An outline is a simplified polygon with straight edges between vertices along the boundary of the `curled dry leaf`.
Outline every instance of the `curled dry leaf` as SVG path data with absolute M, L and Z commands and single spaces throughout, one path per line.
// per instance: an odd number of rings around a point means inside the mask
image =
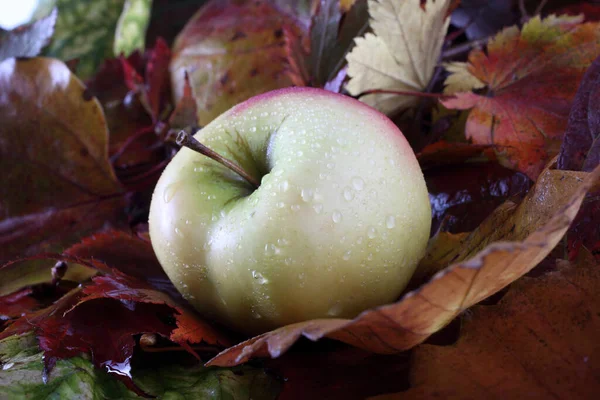
M 439 58 L 444 39 L 449 24 L 448 11 L 451 0 L 426 0 L 423 9 L 419 0 L 369 0 L 368 6 L 373 32 L 355 40 L 356 45 L 347 56 L 349 81 L 346 88 L 351 94 L 356 96 L 370 90 L 407 91 L 422 91 L 427 87 L 432 77 Z M 413 96 L 401 96 L 394 94 L 368 94 L 360 97 L 361 100 L 387 114 L 391 114 L 417 104 L 417 98 Z
M 286 70 L 289 56 L 287 52 L 286 40 L 300 41 L 301 30 L 294 20 L 279 11 L 266 1 L 243 2 L 212 0 L 205 4 L 190 20 L 178 36 L 173 47 L 173 57 L 170 68 L 172 85 L 176 102 L 183 96 L 185 72 L 188 73 L 197 106 L 199 124 L 203 126 L 234 105 L 260 93 L 279 88 L 291 86 L 293 82 Z
M 117 226 L 122 223 L 124 202 L 122 190 L 108 161 L 107 154 L 108 137 L 106 123 L 101 106 L 62 62 L 49 58 L 18 59 L 10 58 L 0 64 L 0 133 L 0 168 L 4 173 L 0 185 L 0 256 L 0 265 L 13 258 L 51 251 L 60 251 L 85 235 L 112 224 Z M 34 274 L 42 271 L 48 278 L 50 271 L 44 264 L 41 271 L 35 267 L 30 272 Z
M 464 317 L 459 342 L 450 346 L 421 345 L 413 352 L 411 372 L 411 389 L 406 392 L 376 397 L 377 400 L 438 398 L 453 399 L 502 398 L 521 398 L 527 393 L 527 398 L 594 399 L 600 390 L 600 364 L 597 334 L 600 329 L 600 302 L 597 294 L 600 290 L 600 266 L 588 255 L 576 263 L 560 262 L 558 269 L 537 278 L 524 278 L 515 283 L 496 306 L 476 306 Z
M 442 100 L 443 105 L 451 109 L 471 109 L 466 126 L 466 136 L 475 143 L 496 145 L 507 165 L 525 173 L 535 180 L 548 160 L 557 153 L 567 124 L 567 119 L 576 90 L 585 71 L 600 52 L 600 31 L 598 23 L 581 23 L 582 17 L 550 16 L 542 20 L 538 17 L 531 18 L 520 31 L 517 27 L 507 28 L 490 40 L 487 46 L 487 52 L 477 49 L 470 52 L 468 63 L 454 63 L 447 67 L 451 73 L 446 82 L 450 91 L 460 90 L 453 98 Z M 468 89 L 479 89 L 478 93 L 467 92 Z
M 378 353 L 394 353 L 408 349 L 422 342 L 466 309 L 500 290 L 529 271 L 543 259 L 560 240 L 573 220 L 585 195 L 600 176 L 600 166 L 591 173 L 570 173 L 562 171 L 546 170 L 546 180 L 541 179 L 519 207 L 502 207 L 482 224 L 483 228 L 475 231 L 467 238 L 455 257 L 454 263 L 436 275 L 427 283 L 404 296 L 399 302 L 366 311 L 353 320 L 335 319 L 314 320 L 291 325 L 260 335 L 226 350 L 211 360 L 207 365 L 226 366 L 240 364 L 254 357 L 278 357 L 302 336 L 312 340 L 327 337 Z

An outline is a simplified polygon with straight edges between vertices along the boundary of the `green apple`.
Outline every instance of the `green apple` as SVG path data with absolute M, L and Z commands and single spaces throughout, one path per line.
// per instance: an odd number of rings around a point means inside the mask
M 399 129 L 383 114 L 349 97 L 311 88 L 289 88 L 270 92 L 250 99 L 226 112 L 195 134 L 197 140 L 238 165 L 261 184 L 255 188 L 233 171 L 207 157 L 186 148 L 181 149 L 164 171 L 153 194 L 149 220 L 151 242 L 161 265 L 182 295 L 201 312 L 243 332 L 257 333 L 295 322 L 317 318 L 354 317 L 363 310 L 396 300 L 407 284 L 426 248 L 430 229 L 431 213 L 426 185 L 415 155 Z

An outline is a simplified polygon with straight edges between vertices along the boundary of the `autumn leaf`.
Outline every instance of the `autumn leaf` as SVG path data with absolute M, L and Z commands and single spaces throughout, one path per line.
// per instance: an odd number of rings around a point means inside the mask
M 575 92 L 585 71 L 600 51 L 600 30 L 597 23 L 581 23 L 582 17 L 550 16 L 542 20 L 538 17 L 532 17 L 520 30 L 516 27 L 506 28 L 488 42 L 486 53 L 482 50 L 473 50 L 469 55 L 469 63 L 453 63 L 448 68 L 451 73 L 446 82 L 449 87 L 448 93 L 457 91 L 452 99 L 441 100 L 445 106 L 452 109 L 471 109 L 466 126 L 466 136 L 476 144 L 489 144 L 497 146 L 499 155 L 507 165 L 525 173 L 532 179 L 536 178 L 547 161 L 558 152 Z M 470 89 L 480 89 L 477 93 L 465 91 Z
M 144 333 L 157 334 L 175 342 L 193 354 L 195 354 L 190 345 L 201 342 L 219 347 L 229 344 L 230 339 L 197 317 L 194 313 L 177 303 L 166 294 L 155 289 L 143 281 L 126 275 L 105 265 L 98 260 L 79 259 L 72 256 L 58 256 L 59 259 L 69 262 L 76 261 L 89 267 L 99 267 L 105 275 L 95 277 L 92 281 L 73 290 L 48 307 L 39 310 L 27 312 L 19 318 L 11 322 L 5 330 L 0 333 L 0 339 L 34 331 L 44 352 L 44 361 L 47 369 L 51 370 L 58 360 L 77 356 L 81 353 L 90 354 L 95 365 L 113 373 L 132 390 L 141 393 L 131 380 L 130 364 L 136 342 L 133 336 Z
M 0 118 L 3 122 L 0 127 L 0 168 L 7 173 L 0 182 L 0 190 L 4 194 L 0 199 L 0 265 L 11 259 L 51 251 L 60 251 L 83 236 L 110 225 L 119 226 L 123 221 L 124 200 L 121 187 L 107 159 L 107 129 L 102 110 L 98 102 L 61 61 L 43 58 L 16 60 L 12 58 L 0 63 Z M 29 118 L 20 118 L 16 115 L 27 115 Z
M 353 42 L 355 37 L 364 33 L 368 26 L 367 13 L 367 0 L 354 1 L 348 10 L 344 12 L 343 7 L 339 0 L 321 0 L 317 11 L 312 20 L 310 35 L 310 53 L 308 59 L 311 85 L 323 88 L 329 82 L 335 79 L 343 64 L 346 55 L 353 46 Z
M 91 398 L 120 400 L 125 399 L 140 399 L 137 395 L 128 390 L 120 381 L 114 379 L 107 373 L 95 367 L 87 358 L 80 356 L 58 361 L 45 382 L 43 378 L 43 355 L 33 335 L 10 336 L 0 342 L 0 363 L 4 366 L 0 378 L 0 389 L 5 399 L 39 398 Z M 160 366 L 137 364 L 132 372 L 135 384 L 147 393 L 160 398 L 182 398 L 198 399 L 211 398 L 215 392 L 228 399 L 275 399 L 281 388 L 281 382 L 275 377 L 258 368 L 244 366 L 232 370 L 208 368 L 200 366 L 186 367 L 163 361 Z
M 173 59 L 171 63 L 171 79 L 175 98 L 177 102 L 183 95 L 185 73 L 187 72 L 197 106 L 199 124 L 203 126 L 234 105 L 255 95 L 274 89 L 290 86 L 294 83 L 287 73 L 289 56 L 286 49 L 286 40 L 300 41 L 301 28 L 291 19 L 266 2 L 241 2 L 213 0 L 206 3 L 188 22 L 175 41 L 173 48 Z
M 57 16 L 56 8 L 49 15 L 38 20 L 30 24 L 19 27 L 9 31 L 4 31 L 0 30 L 0 62 L 11 57 L 34 57 L 38 55 L 44 46 L 46 46 L 53 34 Z
M 422 9 L 419 0 L 369 0 L 370 25 L 374 32 L 356 39 L 356 46 L 347 56 L 349 81 L 346 88 L 352 95 L 357 96 L 366 91 L 373 90 L 406 91 L 422 91 L 428 86 L 438 61 L 449 22 L 447 12 L 450 4 L 450 0 L 427 0 Z M 413 96 L 401 96 L 394 94 L 368 94 L 360 97 L 361 100 L 387 114 L 392 114 L 415 105 L 418 99 Z
M 573 264 L 561 261 L 557 269 L 537 278 L 523 278 L 515 283 L 496 306 L 475 306 L 462 319 L 461 335 L 457 343 L 450 346 L 420 345 L 413 352 L 411 374 L 411 389 L 407 392 L 377 397 L 373 400 L 440 398 L 454 399 L 495 398 L 522 398 L 526 393 L 528 398 L 561 398 L 594 399 L 600 389 L 600 383 L 597 378 L 600 366 L 597 356 L 600 349 L 595 338 L 600 326 L 600 303 L 596 294 L 600 289 L 600 268 L 589 255 Z
M 338 340 L 376 353 L 389 354 L 408 349 L 422 342 L 444 326 L 466 309 L 502 289 L 535 267 L 558 243 L 575 217 L 585 195 L 600 177 L 600 166 L 591 173 L 573 173 L 548 169 L 543 177 L 518 207 L 509 203 L 502 206 L 477 229 L 462 241 L 462 245 L 451 254 L 444 255 L 445 260 L 454 260 L 452 264 L 437 274 L 428 282 L 417 289 L 406 294 L 399 302 L 366 311 L 353 320 L 337 319 L 325 319 L 302 322 L 286 326 L 250 339 L 224 351 L 209 361 L 207 365 L 228 366 L 240 364 L 254 357 L 268 357 L 277 358 L 302 336 L 314 341 L 325 337 Z

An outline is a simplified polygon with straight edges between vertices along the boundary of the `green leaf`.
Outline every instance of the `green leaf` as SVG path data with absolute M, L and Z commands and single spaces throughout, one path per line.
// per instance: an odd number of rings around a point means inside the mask
M 84 79 L 90 77 L 105 58 L 114 57 L 113 48 L 116 28 L 124 6 L 125 0 L 99 0 L 91 1 L 69 0 L 59 0 L 55 3 L 59 11 L 53 40 L 44 54 L 65 60 L 78 59 L 77 74 Z
M 138 49 L 143 49 L 145 45 L 145 37 L 147 28 L 149 23 L 152 5 L 152 0 L 126 0 L 122 13 L 118 21 L 115 35 L 114 48 L 115 55 L 122 53 L 126 56 Z
M 84 357 L 76 357 L 65 360 L 59 360 L 45 384 L 43 378 L 43 364 L 42 353 L 33 334 L 19 336 L 12 336 L 0 341 L 0 391 L 2 400 L 23 399 L 118 399 L 139 399 L 137 395 L 127 389 L 124 384 L 102 371 L 94 368 L 90 360 Z M 134 368 L 133 373 L 135 383 L 146 392 L 165 400 L 173 399 L 260 400 L 276 399 L 281 389 L 282 383 L 260 369 L 245 366 L 232 369 L 210 368 L 199 366 L 189 368 L 171 365 L 159 367 L 145 364 L 143 369 Z
M 42 353 L 38 346 L 33 334 L 21 336 L 12 336 L 0 342 L 0 362 L 2 370 L 0 374 L 0 392 L 5 400 L 18 399 L 88 399 L 137 399 L 138 397 L 127 389 L 123 384 L 104 372 L 94 368 L 90 361 L 81 357 L 77 357 L 66 360 L 59 360 L 44 384 L 44 378 Z
M 251 399 L 258 400 L 276 399 L 283 384 L 259 368 L 244 367 L 229 369 L 199 367 L 187 368 L 179 366 L 172 366 L 158 369 L 149 368 L 138 372 L 134 371 L 134 380 L 139 387 L 145 391 L 165 400 L 185 400 L 204 399 L 227 400 L 247 400 Z

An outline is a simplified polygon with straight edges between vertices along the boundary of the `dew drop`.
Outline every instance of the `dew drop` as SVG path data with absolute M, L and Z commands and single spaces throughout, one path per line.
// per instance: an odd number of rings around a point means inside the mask
M 328 169 L 333 169 L 335 166 L 335 164 L 333 163 L 327 163 L 326 166 Z
M 268 281 L 260 272 L 253 270 L 252 273 L 252 277 L 256 280 L 259 285 L 263 285 L 267 283 L 268 283 Z
M 343 196 L 346 201 L 350 201 L 353 200 L 354 196 L 354 194 L 351 189 L 352 188 L 346 187 L 345 187 L 343 191 Z
M 285 207 L 285 203 L 283 202 L 279 202 L 276 204 L 277 208 L 283 208 Z
M 338 316 L 342 313 L 343 309 L 343 307 L 341 303 L 339 302 L 337 302 L 328 310 L 327 314 L 330 316 Z
M 292 211 L 296 212 L 300 210 L 300 206 L 301 205 L 295 204 L 290 207 Z
M 175 229 L 175 232 L 179 237 L 184 238 L 185 236 L 177 226 Z
M 289 188 L 289 182 L 286 180 L 285 180 L 279 184 L 279 188 L 281 192 L 286 192 Z
M 352 181 L 352 185 L 355 190 L 362 190 L 364 187 L 364 181 L 362 178 L 358 177 L 353 177 L 351 183 Z
M 165 203 L 169 203 L 172 199 L 174 196 L 180 185 L 180 183 L 179 182 L 176 182 L 169 184 L 165 189 L 163 193 L 163 199 Z
M 321 213 L 323 209 L 323 205 L 321 204 L 314 204 L 313 207 L 314 211 L 318 214 L 320 214 Z
M 392 215 L 391 215 L 386 218 L 386 227 L 389 229 L 393 229 L 396 225 L 395 217 Z
M 303 155 L 303 151 L 297 151 L 296 155 L 299 157 L 302 157 Z
M 367 236 L 371 239 L 375 238 L 377 233 L 376 230 L 376 228 L 372 226 L 369 226 L 367 230 Z
M 341 212 L 337 210 L 335 210 L 332 215 L 332 219 L 334 223 L 338 223 L 342 221 L 342 217 L 343 217 Z
M 348 252 L 345 252 L 343 256 L 343 260 L 347 261 L 348 260 L 350 259 L 351 255 L 351 251 L 346 251 Z
M 304 189 L 304 187 L 301 191 L 301 195 L 302 199 L 304 202 L 308 202 L 311 201 L 314 195 L 314 193 L 312 189 Z

